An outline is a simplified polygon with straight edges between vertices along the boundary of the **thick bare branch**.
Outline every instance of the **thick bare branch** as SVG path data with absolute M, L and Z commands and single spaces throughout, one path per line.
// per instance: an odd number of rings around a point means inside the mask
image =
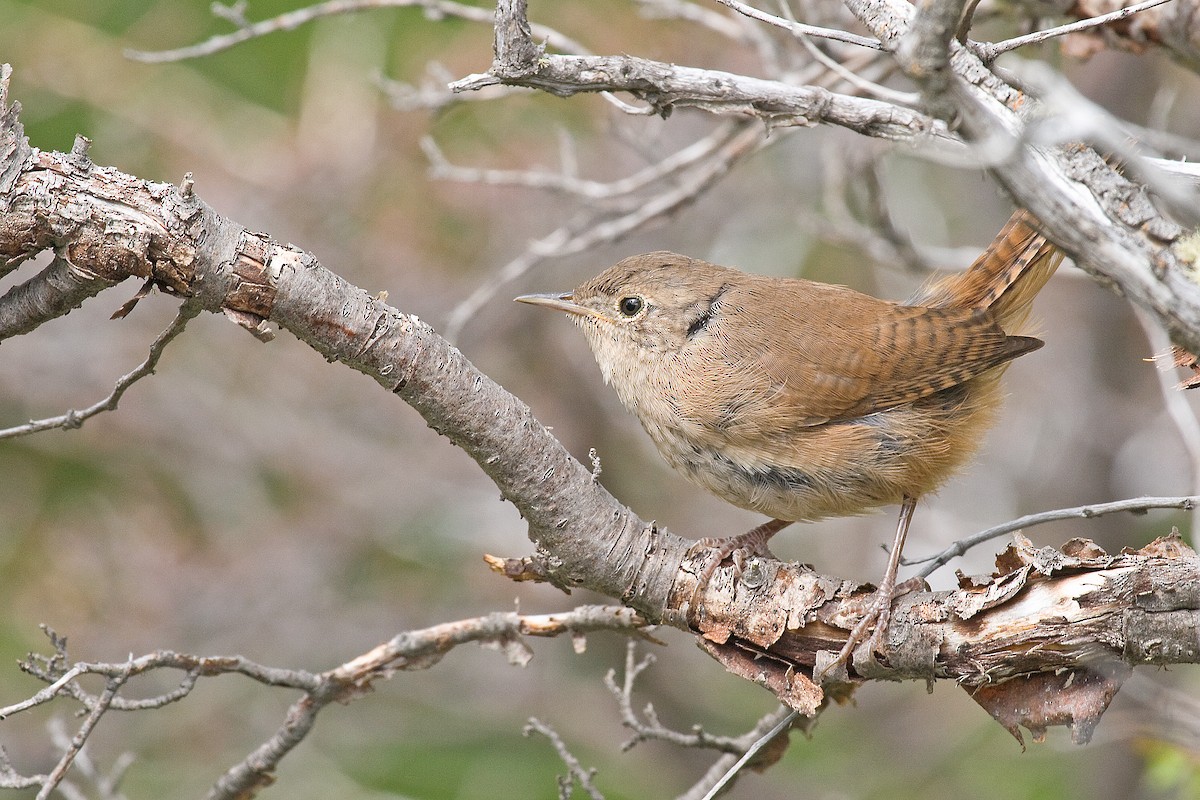
M 1200 559 L 1176 537 L 1159 540 L 1141 550 L 1109 555 L 1087 540 L 1070 541 L 1062 551 L 1034 547 L 1022 537 L 998 558 L 995 576 L 977 581 L 965 577 L 956 591 L 913 593 L 897 600 L 887 642 L 886 663 L 874 660 L 866 644 L 854 654 L 854 671 L 863 678 L 952 678 L 994 711 L 1020 709 L 1022 693 L 1036 690 L 1061 703 L 1051 711 L 1034 709 L 1005 723 L 1015 732 L 1017 724 L 1035 731 L 1051 724 L 1067 724 L 1084 741 L 1109 700 L 1133 665 L 1173 661 L 1200 662 L 1200 641 L 1193 635 L 1200 618 Z M 695 619 L 709 650 L 732 670 L 755 676 L 802 713 L 811 713 L 822 698 L 806 680 L 814 667 L 819 673 L 838 650 L 853 617 L 852 602 L 830 603 L 837 596 L 870 598 L 826 577 L 765 559 L 752 559 L 738 577 L 732 568 L 720 571 Z M 1075 686 L 1067 674 L 1094 671 L 1105 678 L 1100 683 Z
M 189 296 L 204 310 L 225 313 L 256 334 L 270 318 L 329 359 L 339 361 L 370 376 L 416 408 L 432 426 L 470 453 L 530 522 L 532 537 L 562 560 L 551 578 L 562 585 L 590 585 L 614 597 L 623 597 L 654 621 L 661 616 L 675 567 L 688 543 L 638 519 L 608 494 L 533 417 L 527 406 L 482 374 L 458 351 L 420 320 L 400 312 L 321 267 L 313 256 L 218 216 L 193 194 L 185 195 L 173 186 L 145 182 L 112 170 L 76 171 L 65 154 L 34 153 L 21 167 L 11 190 L 0 197 L 0 252 L 26 252 L 45 239 L 90 242 L 103 241 L 114 196 L 146 246 L 114 252 L 112 247 L 83 247 L 74 252 L 83 269 L 122 269 Z M 604 563 L 617 552 L 620 564 Z
M 716 114 L 757 117 L 772 125 L 809 125 L 821 123 L 837 125 L 871 136 L 902 141 L 932 137 L 951 147 L 958 141 L 942 123 L 919 112 L 879 101 L 836 93 L 817 86 L 797 86 L 724 72 L 667 64 L 629 56 L 573 56 L 545 53 L 529 37 L 523 2 L 503 0 L 497 10 L 497 58 L 488 74 L 470 76 L 450 85 L 456 91 L 471 91 L 499 83 L 536 88 L 563 97 L 582 92 L 625 91 L 648 103 L 664 115 L 679 107 L 696 107 Z

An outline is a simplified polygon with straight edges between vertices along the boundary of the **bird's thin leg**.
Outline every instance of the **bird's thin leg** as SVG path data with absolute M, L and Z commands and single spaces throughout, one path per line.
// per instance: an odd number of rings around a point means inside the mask
M 872 624 L 875 630 L 870 637 L 872 651 L 878 650 L 879 644 L 886 637 L 897 583 L 896 579 L 903 548 L 916 504 L 916 498 L 906 496 L 902 503 L 895 537 L 884 575 L 869 609 L 849 635 L 848 639 L 835 660 L 824 668 L 817 677 L 818 683 L 832 667 L 847 664 L 852 653 L 865 640 Z
M 784 520 L 772 519 L 741 535 L 725 538 L 704 538 L 698 541 L 702 545 L 719 548 L 698 577 L 696 587 L 691 600 L 691 608 L 696 608 L 698 598 L 720 564 L 728 557 L 733 557 L 736 570 L 740 573 L 746 555 L 758 555 L 774 558 L 767 545 L 770 539 L 778 532 L 792 523 Z
M 902 552 L 916 504 L 916 498 L 906 497 L 902 504 L 895 537 L 883 580 L 877 592 L 879 609 L 878 617 L 872 637 L 873 649 L 877 649 L 879 642 L 886 638 L 892 607 L 896 592 L 898 568 L 902 557 Z

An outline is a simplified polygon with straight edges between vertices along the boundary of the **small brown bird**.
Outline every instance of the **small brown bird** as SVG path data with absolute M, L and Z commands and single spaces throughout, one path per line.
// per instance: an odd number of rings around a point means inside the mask
M 878 299 L 844 287 L 803 280 L 752 275 L 667 251 L 628 257 L 570 293 L 525 295 L 516 300 L 567 312 L 585 334 L 605 379 L 641 423 L 667 462 L 689 479 L 735 505 L 773 518 L 746 535 L 725 540 L 719 557 L 698 583 L 702 587 L 721 559 L 740 548 L 763 550 L 768 538 L 791 522 L 857 514 L 880 506 L 900 504 L 901 515 L 890 560 L 873 608 L 854 632 L 838 660 L 845 661 L 874 622 L 876 640 L 886 630 L 901 550 L 916 500 L 937 488 L 973 455 L 1000 402 L 999 378 L 1008 362 L 1043 345 L 1040 340 L 1019 334 L 1033 299 L 1060 263 L 1061 253 L 1034 230 L 1027 212 L 1018 211 L 969 270 L 940 279 L 903 304 Z

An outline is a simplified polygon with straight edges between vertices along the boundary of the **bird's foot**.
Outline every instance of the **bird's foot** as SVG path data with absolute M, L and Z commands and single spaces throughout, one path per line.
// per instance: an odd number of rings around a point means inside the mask
M 891 616 L 893 603 L 898 598 L 924 587 L 924 580 L 920 578 L 913 578 L 896 585 L 892 591 L 883 586 L 873 594 L 871 602 L 864 614 L 849 634 L 847 640 L 834 660 L 823 666 L 814 677 L 815 682 L 820 684 L 830 672 L 847 666 L 855 650 L 865 642 L 869 645 L 868 653 L 886 656 L 887 652 L 886 642 Z
M 718 548 L 698 576 L 691 602 L 691 608 L 696 608 L 698 599 L 719 566 L 727 557 L 732 559 L 736 578 L 742 574 L 746 560 L 755 555 L 770 558 L 775 558 L 768 547 L 769 540 L 779 531 L 791 524 L 791 521 L 770 520 L 743 534 L 731 537 L 704 538 L 699 540 L 699 545 Z
M 718 548 L 701 577 L 700 584 L 706 583 L 718 566 L 727 558 L 733 558 L 735 569 L 741 570 L 747 558 L 755 555 L 774 558 L 768 546 L 769 541 L 773 535 L 790 523 L 778 520 L 771 520 L 741 535 L 729 537 L 700 538 L 699 543 L 705 546 Z

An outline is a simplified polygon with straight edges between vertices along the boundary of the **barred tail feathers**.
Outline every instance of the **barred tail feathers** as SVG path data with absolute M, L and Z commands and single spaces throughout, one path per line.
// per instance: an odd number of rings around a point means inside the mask
M 1035 219 L 1026 211 L 1019 208 L 989 246 L 965 272 L 945 277 L 922 291 L 912 304 L 935 306 L 977 308 L 990 310 L 1004 329 L 1015 334 L 1028 317 L 1033 300 L 1056 270 L 1064 254 L 1034 229 Z

